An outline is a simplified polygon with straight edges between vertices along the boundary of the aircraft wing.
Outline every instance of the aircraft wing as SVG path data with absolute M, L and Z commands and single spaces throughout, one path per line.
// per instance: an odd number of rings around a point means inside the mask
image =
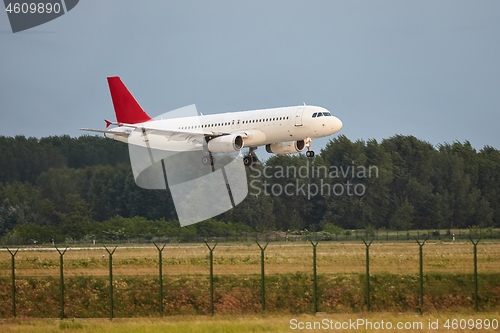
M 122 136 L 127 137 L 133 132 L 140 132 L 143 136 L 150 135 L 162 136 L 172 141 L 182 141 L 193 142 L 205 137 L 214 137 L 231 134 L 231 133 L 211 131 L 203 129 L 182 130 L 176 129 L 166 129 L 128 124 L 117 123 L 113 123 L 114 125 L 118 125 L 118 128 L 125 127 L 133 130 L 127 131 L 103 130 L 85 128 L 81 128 L 81 130 Z
M 247 133 L 242 131 L 236 132 L 230 132 L 210 131 L 202 129 L 183 130 L 173 129 L 165 129 L 153 128 L 141 126 L 134 126 L 136 131 L 141 131 L 143 135 L 152 135 L 150 134 L 166 137 L 169 141 L 175 141 L 200 142 L 202 138 L 208 137 L 212 138 L 225 135 L 235 134 L 239 135 L 244 138 L 247 138 Z
M 85 128 L 80 128 L 80 130 L 94 132 L 108 134 L 120 135 L 121 136 L 128 137 L 129 133 L 125 132 L 121 132 L 108 130 L 104 130 Z
M 125 124 L 121 126 L 129 127 L 134 129 L 134 131 L 140 132 L 144 135 L 155 135 L 164 137 L 172 141 L 186 141 L 191 142 L 201 138 L 210 137 L 214 137 L 227 134 L 225 133 L 205 130 L 203 129 L 181 130 L 177 129 L 167 129 L 159 128 L 144 126 L 140 126 Z

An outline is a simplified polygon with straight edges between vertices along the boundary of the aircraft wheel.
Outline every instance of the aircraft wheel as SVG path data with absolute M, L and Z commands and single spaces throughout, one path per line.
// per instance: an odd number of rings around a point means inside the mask
M 256 164 L 258 161 L 258 160 L 256 156 L 252 156 L 251 159 L 252 161 L 252 165 Z
M 202 164 L 205 165 L 212 165 L 214 164 L 214 160 L 212 156 L 207 155 L 202 158 Z
M 306 157 L 312 158 L 312 156 L 313 158 L 315 154 L 314 151 L 310 150 L 306 152 Z
M 249 165 L 253 164 L 253 157 L 249 156 L 245 156 L 243 159 L 244 165 L 247 166 L 251 166 Z

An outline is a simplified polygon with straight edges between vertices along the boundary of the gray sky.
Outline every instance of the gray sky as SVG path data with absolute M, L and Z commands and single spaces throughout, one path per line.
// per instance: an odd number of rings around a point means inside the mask
M 397 134 L 414 135 L 433 144 L 469 140 L 476 149 L 488 144 L 500 149 L 500 1 L 490 1 L 174 1 L 82 0 L 72 11 L 55 20 L 25 32 L 12 34 L 5 11 L 0 13 L 0 135 L 12 136 L 18 134 L 37 137 L 66 134 L 73 136 L 83 135 L 79 127 L 104 128 L 104 118 L 115 120 L 106 80 L 106 76 L 119 75 L 145 110 L 152 116 L 193 103 L 204 114 L 303 104 L 320 105 L 330 110 L 344 122 L 342 131 L 350 140 L 374 138 L 380 140 Z M 313 149 L 319 152 L 329 139 L 313 141 Z

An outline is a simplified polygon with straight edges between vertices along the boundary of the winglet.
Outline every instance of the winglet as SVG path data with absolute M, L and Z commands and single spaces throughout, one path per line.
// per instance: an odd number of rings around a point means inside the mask
M 106 128 L 108 128 L 111 124 L 112 126 L 112 122 L 109 121 L 105 119 L 106 120 L 104 120 L 106 124 Z

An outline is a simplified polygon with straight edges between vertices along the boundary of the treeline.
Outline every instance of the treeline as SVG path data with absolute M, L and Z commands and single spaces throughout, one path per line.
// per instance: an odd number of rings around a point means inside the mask
M 320 231 L 331 225 L 345 229 L 382 228 L 395 230 L 468 228 L 472 226 L 487 227 L 500 227 L 500 150 L 487 146 L 477 152 L 468 142 L 435 146 L 411 136 L 396 136 L 378 142 L 374 140 L 353 142 L 341 135 L 331 140 L 313 160 L 301 155 L 284 155 L 270 157 L 266 162 L 247 169 L 249 196 L 235 208 L 217 217 L 212 221 L 195 225 L 192 230 L 215 228 L 213 223 L 223 223 L 216 228 L 235 231 L 301 230 Z M 146 237 L 169 234 L 167 228 L 179 225 L 170 191 L 144 190 L 135 185 L 129 162 L 127 145 L 97 136 L 83 136 L 75 139 L 66 136 L 37 139 L 18 137 L 0 137 L 0 236 L 36 230 L 39 235 L 50 229 L 46 237 L 38 236 L 39 239 L 68 238 L 77 240 L 87 236 L 119 233 L 114 226 L 126 223 L 126 230 L 140 230 Z
M 114 166 L 128 161 L 128 147 L 118 142 L 95 136 L 82 136 L 78 138 L 73 138 L 66 136 L 54 136 L 40 139 L 34 138 L 27 138 L 23 136 L 9 137 L 0 136 L 0 183 L 7 183 L 20 182 L 35 185 L 40 175 L 49 169 L 70 168 L 82 168 L 97 165 L 109 165 Z

